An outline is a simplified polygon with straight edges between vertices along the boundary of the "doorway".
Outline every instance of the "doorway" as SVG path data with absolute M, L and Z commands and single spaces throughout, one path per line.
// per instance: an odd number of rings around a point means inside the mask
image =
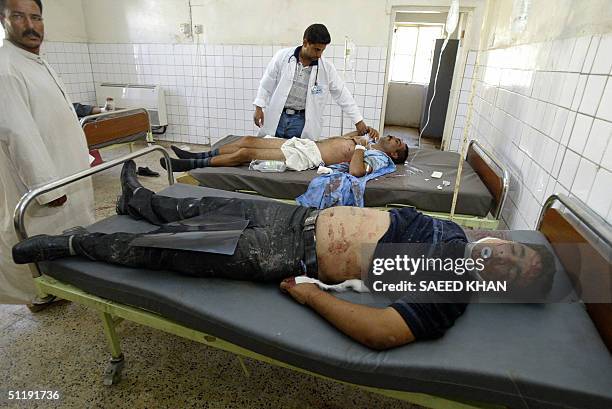
M 401 137 L 405 142 L 414 147 L 419 145 L 419 135 L 423 129 L 427 131 L 421 140 L 421 147 L 437 149 L 441 148 L 446 115 L 457 54 L 457 40 L 463 37 L 466 22 L 465 11 L 461 12 L 458 27 L 449 38 L 455 40 L 455 50 L 452 56 L 452 67 L 441 67 L 436 88 L 436 93 L 429 118 L 429 106 L 433 90 L 433 81 L 437 68 L 441 42 L 435 41 L 444 38 L 446 34 L 444 30 L 448 8 L 403 7 L 392 10 L 389 39 L 389 51 L 387 57 L 387 70 L 385 78 L 385 89 L 381 119 L 383 136 L 391 134 Z M 447 51 L 454 47 L 447 44 L 443 54 L 441 65 L 447 63 Z M 441 83 L 445 89 L 441 92 Z M 436 106 L 442 101 L 442 106 Z M 443 82 L 440 73 L 444 76 Z

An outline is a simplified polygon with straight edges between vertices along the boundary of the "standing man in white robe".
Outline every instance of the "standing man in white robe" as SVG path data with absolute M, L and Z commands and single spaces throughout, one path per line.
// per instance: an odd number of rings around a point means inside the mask
M 6 38 L 0 51 L 0 303 L 27 304 L 33 302 L 37 295 L 30 269 L 12 263 L 11 247 L 18 242 L 13 226 L 13 212 L 21 196 L 32 189 L 88 168 L 89 162 L 86 141 L 66 91 L 55 71 L 38 55 L 44 38 L 43 8 L 40 0 L 0 0 L 0 22 L 4 29 Z M 94 220 L 93 193 L 91 181 L 85 180 L 58 190 L 42 195 L 30 206 L 26 216 L 26 225 L 30 235 L 46 232 L 60 232 L 70 226 L 91 224 Z
M 268 65 L 262 77 L 254 104 L 255 108 L 254 119 L 255 125 L 260 128 L 259 136 L 269 135 L 287 139 L 295 137 L 318 140 L 322 137 L 323 114 L 330 97 L 339 105 L 355 126 L 360 136 L 366 134 L 368 128 L 353 97 L 338 74 L 332 62 L 322 58 L 322 54 L 331 41 L 331 37 L 326 27 L 322 24 L 313 24 L 306 29 L 301 46 L 282 49 L 276 53 Z

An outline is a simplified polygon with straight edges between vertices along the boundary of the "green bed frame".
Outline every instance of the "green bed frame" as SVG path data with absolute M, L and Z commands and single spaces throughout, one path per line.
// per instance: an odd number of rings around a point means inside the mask
M 155 313 L 114 302 L 85 292 L 71 285 L 63 283 L 51 277 L 43 275 L 35 279 L 36 286 L 42 293 L 59 297 L 97 310 L 100 315 L 109 349 L 112 357 L 104 374 L 104 383 L 109 386 L 118 383 L 121 378 L 121 371 L 125 362 L 116 328 L 122 321 L 126 320 L 153 328 L 215 348 L 229 352 L 235 355 L 246 376 L 251 376 L 244 363 L 243 358 L 250 358 L 276 366 L 289 369 L 306 374 L 352 386 L 374 393 L 420 405 L 428 408 L 441 409 L 501 409 L 505 406 L 458 400 L 418 393 L 393 390 L 378 388 L 341 381 L 303 369 L 246 349 L 212 335 L 195 330 L 165 318 Z

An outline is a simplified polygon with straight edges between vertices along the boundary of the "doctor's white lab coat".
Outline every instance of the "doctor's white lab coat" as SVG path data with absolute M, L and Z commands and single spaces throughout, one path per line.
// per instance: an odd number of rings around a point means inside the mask
M 11 248 L 18 241 L 13 225 L 13 212 L 21 196 L 29 190 L 88 168 L 89 162 L 86 141 L 66 92 L 57 75 L 43 59 L 17 47 L 5 39 L 0 54 L 0 303 L 29 303 L 36 295 L 30 266 L 16 265 L 12 262 Z M 90 224 L 94 221 L 93 188 L 89 179 L 41 196 L 31 204 L 26 214 L 26 225 L 29 235 L 44 233 L 55 234 L 73 226 Z M 43 205 L 65 194 L 68 199 L 64 206 L 53 208 Z
M 305 111 L 305 124 L 301 137 L 317 141 L 322 138 L 322 126 L 324 109 L 331 96 L 351 120 L 354 125 L 364 119 L 351 94 L 346 87 L 343 80 L 339 76 L 333 64 L 324 58 L 320 58 L 318 62 L 318 77 L 316 65 L 312 67 L 307 95 Z M 254 105 L 264 108 L 264 124 L 259 132 L 259 136 L 270 135 L 274 136 L 286 101 L 292 86 L 298 60 L 293 55 L 297 47 L 292 47 L 278 51 L 267 66 L 260 83 Z M 321 93 L 316 94 L 311 91 L 316 81 Z

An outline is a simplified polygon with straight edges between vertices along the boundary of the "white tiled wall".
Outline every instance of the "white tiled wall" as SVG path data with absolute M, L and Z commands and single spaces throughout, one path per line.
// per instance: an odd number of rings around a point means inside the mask
M 497 155 L 510 169 L 512 179 L 509 199 L 503 212 L 504 221 L 513 229 L 534 228 L 543 201 L 552 193 L 558 192 L 568 194 L 588 204 L 592 209 L 612 223 L 612 56 L 612 33 L 604 36 L 590 36 L 521 45 L 481 52 L 477 63 L 475 52 L 471 54 L 462 89 L 463 98 L 458 107 L 451 147 L 457 149 L 463 128 L 459 119 L 473 109 L 470 138 L 476 138 Z M 472 109 L 467 104 L 472 80 L 477 81 Z
M 463 77 L 461 83 L 458 103 L 453 126 L 453 130 L 448 148 L 448 150 L 456 151 L 460 151 L 460 144 L 462 140 L 464 127 L 467 120 L 468 112 L 468 101 L 472 88 L 475 66 L 477 55 L 477 51 L 469 51 L 466 61 L 466 64 Z
M 94 104 L 96 99 L 88 44 L 82 43 L 50 42 L 45 42 L 41 54 L 45 58 L 61 77 L 73 102 L 78 102 L 88 104 Z
M 224 45 L 114 44 L 89 44 L 94 82 L 105 82 L 160 84 L 165 89 L 170 127 L 163 139 L 196 143 L 213 142 L 228 134 L 255 134 L 257 130 L 252 121 L 253 109 L 252 105 L 260 79 L 267 64 L 280 46 Z M 379 47 L 358 47 L 354 70 L 346 74 L 347 83 L 368 124 L 375 127 L 379 126 L 382 101 L 386 49 Z M 332 101 L 325 111 L 323 135 L 336 135 L 340 133 L 341 109 Z M 339 72 L 344 64 L 342 57 L 343 47 L 330 45 L 323 56 L 332 60 Z M 347 119 L 344 127 L 344 131 L 354 129 Z

